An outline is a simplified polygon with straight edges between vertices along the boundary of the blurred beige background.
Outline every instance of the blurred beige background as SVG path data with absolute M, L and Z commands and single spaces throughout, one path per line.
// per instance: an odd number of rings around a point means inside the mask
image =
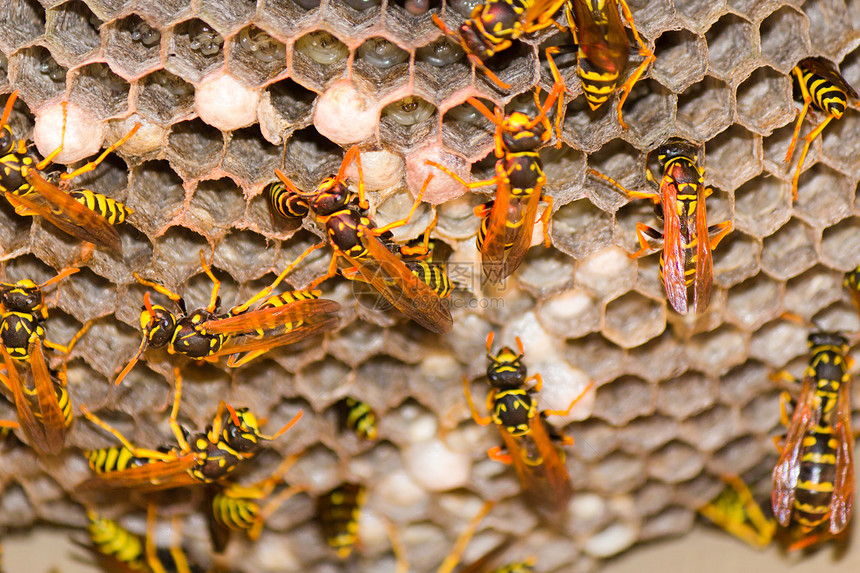
M 601 573 L 795 573 L 860 573 L 860 554 L 850 548 L 860 547 L 858 539 L 860 528 L 854 527 L 849 549 L 837 559 L 833 546 L 826 546 L 814 555 L 805 559 L 781 554 L 775 546 L 760 552 L 715 528 L 697 523 L 692 533 L 681 538 L 634 549 L 602 568 Z M 84 555 L 83 551 L 71 544 L 62 530 L 39 530 L 25 538 L 18 536 L 7 537 L 3 542 L 5 573 L 45 573 L 55 566 L 63 573 L 92 573 L 96 570 L 73 560 L 71 555 Z M 541 570 L 538 562 L 537 572 Z

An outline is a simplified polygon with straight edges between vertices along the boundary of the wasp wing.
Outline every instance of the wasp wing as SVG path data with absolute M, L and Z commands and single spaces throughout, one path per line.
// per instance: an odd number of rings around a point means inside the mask
M 506 250 L 502 269 L 502 278 L 508 277 L 519 267 L 531 245 L 532 235 L 535 223 L 537 210 L 540 200 L 540 186 L 536 186 L 534 192 L 523 205 L 523 201 L 513 198 L 511 204 L 518 204 L 519 219 L 515 222 L 508 219 L 508 235 L 505 243 L 510 246 Z M 510 215 L 512 210 L 508 209 Z
M 311 337 L 334 329 L 338 323 L 338 317 L 330 317 L 325 320 L 302 324 L 296 327 L 288 328 L 279 334 L 277 329 L 266 332 L 261 336 L 248 334 L 233 336 L 226 340 L 218 351 L 209 356 L 216 357 L 234 354 L 259 351 L 266 351 L 283 345 L 292 344 Z
M 554 443 L 547 430 L 547 422 L 545 416 L 539 415 L 532 418 L 530 425 L 530 435 L 535 444 L 543 462 L 541 467 L 553 493 L 553 501 L 562 512 L 573 494 L 570 482 L 570 477 L 558 447 Z
M 779 524 L 786 527 L 790 524 L 801 463 L 803 439 L 811 428 L 818 424 L 819 412 L 814 406 L 815 382 L 811 377 L 805 377 L 802 388 L 800 397 L 791 420 L 780 457 L 773 471 L 772 505 L 774 514 Z
M 853 503 L 855 484 L 855 474 L 853 457 L 854 443 L 854 436 L 851 430 L 850 381 L 846 378 L 840 385 L 836 409 L 836 422 L 834 434 L 838 444 L 836 454 L 836 474 L 834 482 L 834 490 L 831 500 L 830 533 L 837 534 L 845 528 L 850 520 Z
M 62 450 L 65 443 L 67 429 L 64 416 L 59 404 L 56 389 L 47 365 L 40 341 L 35 341 L 30 343 L 28 351 L 30 356 L 30 362 L 33 375 L 37 402 L 40 410 L 42 427 L 46 445 L 45 452 L 54 455 L 59 454 Z
M 25 178 L 35 192 L 22 196 L 7 192 L 5 197 L 14 205 L 22 205 L 50 222 L 63 231 L 81 240 L 93 243 L 111 252 L 118 254 L 122 254 L 122 243 L 116 230 L 104 217 L 80 203 L 54 185 L 45 180 L 33 169 L 27 171 Z
M 664 221 L 663 240 L 663 264 L 662 271 L 664 285 L 668 299 L 672 307 L 680 314 L 686 314 L 688 310 L 688 302 L 685 269 L 685 255 L 680 232 L 680 218 L 677 207 L 677 188 L 664 177 L 660 187 L 660 194 Z
M 329 319 L 328 315 L 335 313 L 341 308 L 337 302 L 326 299 L 306 299 L 292 302 L 281 306 L 261 308 L 234 316 L 206 321 L 200 327 L 205 330 L 213 333 L 234 334 L 252 333 L 258 330 L 266 331 L 287 328 L 292 324 L 303 322 L 319 322 Z
M 8 379 L 7 385 L 12 393 L 20 425 L 31 445 L 42 451 L 47 452 L 50 448 L 45 435 L 43 427 L 32 409 L 31 403 L 26 394 L 15 363 L 4 346 L 0 343 L 0 351 L 3 355 Z
M 483 276 L 488 282 L 497 283 L 504 279 L 504 260 L 506 249 L 508 245 L 507 224 L 509 217 L 509 211 L 512 207 L 516 210 L 521 205 L 517 203 L 512 206 L 510 192 L 507 184 L 503 182 L 505 178 L 504 173 L 501 169 L 500 162 L 497 162 L 496 170 L 497 190 L 492 208 L 487 216 L 486 234 L 484 238 L 482 253 L 482 264 Z
M 695 277 L 693 287 L 693 310 L 697 313 L 703 313 L 707 308 L 711 297 L 713 278 L 713 263 L 706 212 L 704 186 L 698 185 L 698 197 L 695 216 L 696 250 L 696 256 Z
M 138 489 L 142 491 L 155 491 L 187 486 L 202 483 L 187 472 L 196 465 L 193 454 L 186 454 L 175 459 L 164 461 L 154 461 L 150 463 L 122 470 L 101 473 L 86 480 L 77 486 L 77 490 L 82 492 L 106 489 Z
M 605 17 L 605 23 L 599 25 L 589 7 L 590 2 L 578 1 L 572 1 L 572 6 L 575 24 L 577 29 L 577 38 L 580 48 L 586 59 L 597 71 L 620 75 L 629 60 L 630 45 L 626 31 L 620 17 L 616 0 L 606 0 L 601 11 Z
M 362 276 L 365 282 L 369 283 L 393 305 L 410 318 L 428 330 L 438 333 L 449 333 L 453 326 L 453 319 L 445 300 L 417 277 L 403 262 L 390 252 L 378 238 L 373 235 L 370 229 L 364 228 L 359 232 L 362 242 L 370 256 L 360 260 L 346 255 L 343 251 L 339 251 Z
M 811 57 L 800 61 L 798 65 L 807 68 L 814 73 L 826 79 L 845 92 L 850 97 L 854 99 L 858 99 L 858 95 L 854 88 L 848 84 L 835 65 L 830 61 L 826 59 L 818 57 Z

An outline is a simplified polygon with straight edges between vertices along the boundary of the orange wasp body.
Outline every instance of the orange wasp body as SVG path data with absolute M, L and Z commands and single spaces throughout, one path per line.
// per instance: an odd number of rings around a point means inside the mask
M 704 312 L 709 304 L 713 280 L 713 268 L 712 251 L 732 228 L 731 220 L 708 227 L 704 201 L 713 191 L 704 185 L 703 170 L 697 165 L 697 149 L 691 144 L 676 137 L 657 149 L 659 164 L 663 174 L 658 184 L 650 170 L 646 170 L 646 178 L 656 189 L 652 191 L 628 191 L 608 177 L 593 170 L 588 172 L 613 184 L 632 198 L 649 198 L 657 205 L 657 215 L 663 219 L 663 231 L 659 231 L 642 223 L 637 223 L 636 228 L 640 250 L 631 254 L 630 258 L 638 258 L 656 250 L 647 242 L 652 239 L 662 242 L 660 261 L 660 274 L 670 305 L 680 314 Z
M 220 281 L 216 278 L 201 252 L 201 266 L 213 284 L 209 305 L 189 313 L 183 298 L 162 285 L 134 276 L 141 283 L 154 289 L 176 303 L 180 310 L 180 314 L 175 314 L 164 307 L 151 304 L 148 292 L 144 296 L 144 308 L 139 318 L 144 337 L 138 350 L 116 379 L 115 384 L 119 385 L 148 347 L 166 347 L 170 353 L 179 353 L 196 360 L 214 360 L 229 355 L 228 366 L 235 367 L 244 364 L 273 348 L 298 342 L 304 339 L 331 330 L 337 323 L 337 318 L 331 315 L 341 308 L 337 302 L 320 298 L 320 291 L 293 291 L 275 295 L 271 294 L 293 266 L 279 275 L 274 282 L 247 301 L 225 313 L 218 313 Z
M 496 183 L 496 199 L 476 208 L 475 213 L 482 218 L 477 238 L 477 245 L 482 255 L 483 276 L 491 282 L 497 283 L 512 274 L 522 262 L 531 244 L 533 229 L 536 222 L 539 203 L 544 200 L 548 206 L 542 217 L 546 247 L 550 244 L 547 226 L 552 207 L 552 197 L 540 195 L 546 179 L 539 153 L 540 148 L 550 140 L 553 132 L 546 113 L 554 104 L 561 90 L 551 92 L 543 106 L 537 105 L 539 112 L 534 119 L 519 111 L 506 116 L 499 107 L 492 114 L 482 102 L 474 98 L 466 100 L 497 126 L 494 137 L 496 161 L 494 178 L 487 180 L 467 182 L 444 166 L 431 161 L 426 162 L 441 170 L 469 189 L 473 189 Z M 538 105 L 537 93 L 535 99 Z
M 0 302 L 2 309 L 0 316 L 0 350 L 3 354 L 6 373 L 1 379 L 13 396 L 20 424 L 31 445 L 42 452 L 54 455 L 59 454 L 65 443 L 66 435 L 73 421 L 72 407 L 66 387 L 65 367 L 55 375 L 49 368 L 43 350 L 43 346 L 67 355 L 78 341 L 89 328 L 91 323 L 86 323 L 66 346 L 47 340 L 45 330 L 42 324 L 49 315 L 43 299 L 43 288 L 79 271 L 75 268 L 69 268 L 43 283 L 38 285 L 27 278 L 14 284 L 0 282 Z M 29 363 L 32 376 L 32 386 L 26 383 L 18 372 L 17 363 Z

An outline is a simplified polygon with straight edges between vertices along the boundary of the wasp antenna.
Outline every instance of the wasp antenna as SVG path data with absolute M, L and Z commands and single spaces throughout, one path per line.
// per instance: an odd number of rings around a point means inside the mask
M 9 96 L 5 105 L 2 117 L 0 117 L 0 127 L 7 125 L 8 119 L 11 113 L 12 108 L 17 98 L 18 94 L 18 90 L 14 90 Z
M 300 410 L 286 425 L 273 435 L 265 439 L 273 440 L 283 434 L 291 428 L 302 418 L 303 414 L 303 410 Z

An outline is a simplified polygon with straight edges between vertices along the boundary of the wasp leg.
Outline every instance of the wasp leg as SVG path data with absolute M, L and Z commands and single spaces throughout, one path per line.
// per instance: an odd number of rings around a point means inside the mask
M 656 202 L 659 201 L 659 193 L 652 191 L 632 191 L 627 189 L 619 183 L 610 177 L 594 169 L 590 168 L 586 171 L 592 176 L 602 180 L 611 185 L 631 199 L 647 198 Z
M 80 339 L 89 329 L 93 323 L 92 319 L 85 323 L 82 327 L 72 338 L 67 345 L 61 345 L 50 341 L 46 339 L 43 342 L 44 346 L 67 355 L 70 354 L 75 345 Z
M 474 535 L 480 523 L 496 504 L 492 501 L 488 501 L 483 505 L 481 509 L 469 522 L 467 526 L 464 530 L 458 537 L 453 547 L 437 571 L 437 573 L 451 573 L 458 564 L 469 542 Z
M 795 66 L 792 71 L 797 78 L 797 83 L 800 87 L 804 103 L 795 126 L 791 142 L 787 151 L 784 162 L 789 163 L 793 154 L 799 135 L 801 127 L 813 99 L 807 88 L 806 84 L 802 79 L 802 73 L 799 67 Z
M 152 289 L 183 307 L 184 307 L 184 303 L 182 297 L 164 286 L 153 281 L 148 280 L 141 277 L 135 272 L 133 276 L 139 283 Z
M 421 203 L 424 195 L 434 175 L 430 174 L 425 181 L 421 189 L 415 199 L 411 208 L 406 217 L 400 220 L 392 222 L 384 226 L 372 230 L 372 233 L 377 236 L 381 235 L 393 229 L 406 225 L 414 214 Z
M 539 219 L 543 225 L 544 243 L 546 248 L 551 247 L 551 241 L 548 228 L 553 206 L 553 197 L 546 195 L 548 196 L 541 196 L 540 200 L 546 202 L 547 206 Z
M 312 252 L 326 245 L 326 242 L 322 242 L 308 248 L 295 260 L 283 270 L 270 285 L 264 288 L 241 305 L 232 308 L 230 312 L 232 315 L 240 314 L 246 311 L 255 303 L 271 295 L 277 287 L 294 268 L 305 258 Z
M 662 238 L 662 234 L 658 231 L 640 222 L 636 224 L 636 232 L 640 247 L 640 250 L 628 255 L 630 259 L 642 257 L 657 250 L 648 243 L 647 237 L 651 237 L 655 239 Z
M 470 389 L 470 383 L 467 377 L 463 376 L 463 383 L 464 393 L 466 397 L 473 420 L 478 424 L 482 426 L 486 426 L 492 422 L 492 416 L 481 416 L 473 400 Z
M 512 461 L 510 454 L 506 452 L 503 453 L 503 448 L 500 446 L 496 446 L 487 450 L 487 454 L 489 458 L 495 461 L 509 465 L 513 462 Z
M 617 112 L 620 125 L 624 129 L 628 129 L 628 125 L 623 121 L 622 114 L 622 108 L 633 87 L 645 71 L 650 64 L 656 60 L 655 54 L 645 45 L 636 28 L 632 14 L 625 0 L 619 0 L 626 21 L 630 27 L 639 46 L 639 55 L 645 58 L 634 72 L 622 86 L 622 91 L 617 108 Z
M 569 405 L 565 410 L 544 410 L 541 414 L 545 416 L 554 415 L 563 417 L 568 415 L 578 401 L 582 399 L 594 386 L 594 382 L 590 381 L 583 391 L 576 397 L 572 401 Z
M 137 122 L 128 133 L 107 148 L 94 160 L 87 163 L 81 167 L 69 173 L 62 173 L 60 176 L 61 180 L 70 180 L 84 173 L 92 171 L 112 152 L 129 140 L 138 130 L 142 124 Z M 65 128 L 65 110 L 64 112 L 64 130 Z
M 732 221 L 729 220 L 709 227 L 708 232 L 709 234 L 716 233 L 710 240 L 710 247 L 712 250 L 717 247 L 720 242 L 733 230 L 733 226 Z
M 824 120 L 804 138 L 805 142 L 803 149 L 800 155 L 796 169 L 792 181 L 792 200 L 796 202 L 798 194 L 798 184 L 802 169 L 802 167 L 811 145 L 814 140 L 835 116 L 829 114 L 828 117 Z
M 436 167 L 448 175 L 463 186 L 470 190 L 498 183 L 495 177 L 490 179 L 470 182 L 467 182 L 458 175 L 446 167 L 433 161 L 427 160 L 426 164 Z
M 160 461 L 169 461 L 175 458 L 173 454 L 142 448 L 135 446 L 130 442 L 117 430 L 109 425 L 87 409 L 85 405 L 81 404 L 80 409 L 83 416 L 93 423 L 112 435 L 135 457 L 148 458 Z

